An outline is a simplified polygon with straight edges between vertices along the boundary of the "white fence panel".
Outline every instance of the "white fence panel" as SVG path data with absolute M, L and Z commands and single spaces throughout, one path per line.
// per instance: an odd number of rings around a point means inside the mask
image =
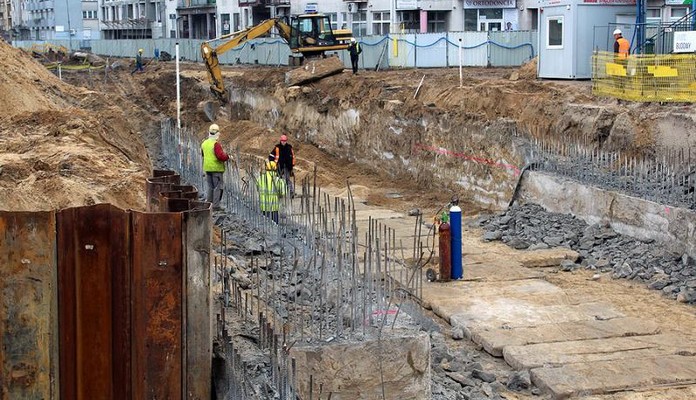
M 395 34 L 390 35 L 389 60 L 389 65 L 392 67 L 413 67 L 415 64 L 416 49 L 414 45 L 415 43 L 415 34 Z
M 388 68 L 388 56 L 389 38 L 386 36 L 369 36 L 358 39 L 362 50 L 359 61 L 359 68 L 363 69 L 374 70 L 379 62 L 380 66 L 380 69 Z M 350 64 L 350 57 L 348 51 L 344 51 L 348 60 L 348 67 Z
M 448 57 L 450 66 L 459 66 L 459 50 L 460 38 L 462 49 L 462 65 L 467 66 L 488 66 L 488 37 L 487 32 L 450 32 L 448 36 L 449 37 L 448 48 Z
M 416 35 L 415 40 L 416 55 L 415 59 L 416 63 L 416 67 L 447 67 L 447 33 L 427 33 Z
M 490 65 L 495 67 L 502 66 L 518 66 L 530 60 L 536 55 L 537 31 L 498 31 L 496 32 L 489 32 L 489 43 Z

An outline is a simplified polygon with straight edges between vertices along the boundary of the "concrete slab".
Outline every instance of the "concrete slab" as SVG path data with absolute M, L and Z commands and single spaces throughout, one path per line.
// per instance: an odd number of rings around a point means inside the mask
M 696 384 L 696 356 L 685 356 L 671 355 L 655 357 L 634 359 L 626 359 L 570 364 L 559 367 L 546 367 L 531 369 L 530 374 L 533 383 L 541 389 L 548 392 L 556 399 L 564 399 L 573 396 L 582 396 L 628 390 L 639 387 L 644 388 L 681 384 Z
M 630 336 L 640 336 L 657 334 L 660 330 L 658 324 L 649 320 L 629 317 L 606 320 L 593 320 L 581 321 L 558 324 L 546 324 L 528 328 L 506 329 L 478 330 L 472 334 L 472 340 L 483 347 L 492 356 L 502 357 L 505 346 L 520 346 L 539 343 L 548 343 Z
M 519 264 L 513 261 L 508 261 L 502 260 L 495 264 L 488 262 L 478 262 L 471 259 L 465 254 L 463 263 L 463 279 L 466 281 L 506 281 L 532 279 L 542 279 L 545 274 L 541 271 L 536 271 L 532 269 L 519 267 Z
M 504 359 L 509 365 L 518 370 L 529 369 L 545 366 L 555 366 L 575 363 L 592 362 L 608 360 L 633 359 L 666 355 L 689 354 L 696 354 L 696 344 L 682 335 L 670 334 L 658 334 L 645 336 L 609 338 L 536 344 L 521 346 L 509 346 L 504 349 Z
M 609 303 L 597 302 L 580 304 L 576 305 L 540 304 L 527 300 L 502 297 L 495 299 L 475 299 L 450 316 L 449 320 L 451 324 L 462 328 L 467 338 L 471 338 L 472 334 L 477 331 L 504 328 L 515 328 L 536 326 L 548 324 L 598 319 L 603 320 L 624 317 L 622 313 L 616 310 Z
M 541 305 L 556 304 L 578 304 L 582 302 L 587 302 L 587 299 L 574 299 L 556 286 L 540 279 L 524 279 L 511 281 L 481 282 L 453 281 L 444 283 L 438 282 L 423 282 L 423 298 L 425 307 L 431 309 L 438 315 L 449 320 L 450 316 L 459 312 L 463 309 L 477 305 L 484 298 L 492 302 L 500 298 L 507 298 L 530 302 Z

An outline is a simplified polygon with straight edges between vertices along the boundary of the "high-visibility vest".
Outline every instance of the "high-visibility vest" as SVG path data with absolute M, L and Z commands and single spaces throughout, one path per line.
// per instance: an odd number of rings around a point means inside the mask
M 273 171 L 268 171 L 262 173 L 256 183 L 259 194 L 260 207 L 261 211 L 279 211 L 279 200 L 281 196 L 285 196 L 286 192 L 285 182 Z
M 619 45 L 618 57 L 623 59 L 628 58 L 629 53 L 630 49 L 630 44 L 628 40 L 622 37 L 621 37 L 617 39 L 617 41 Z
M 225 172 L 225 166 L 224 162 L 220 161 L 215 154 L 214 148 L 217 141 L 212 138 L 208 138 L 201 144 L 201 148 L 203 153 L 203 168 L 205 172 Z

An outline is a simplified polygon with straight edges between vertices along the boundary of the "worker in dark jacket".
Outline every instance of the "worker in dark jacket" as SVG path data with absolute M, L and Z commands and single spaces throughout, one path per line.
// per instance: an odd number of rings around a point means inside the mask
M 362 53 L 362 49 L 359 43 L 354 39 L 356 38 L 351 38 L 351 42 L 348 48 L 350 55 L 353 73 L 353 74 L 357 74 L 358 68 L 359 55 Z
M 131 73 L 131 75 L 136 72 L 142 72 L 144 71 L 143 64 L 142 56 L 143 52 L 143 49 L 139 49 L 137 54 L 136 57 L 136 64 L 135 68 Z
M 219 210 L 223 192 L 223 175 L 226 169 L 225 163 L 229 160 L 229 156 L 227 155 L 218 141 L 219 137 L 219 126 L 216 124 L 211 124 L 209 128 L 209 136 L 201 145 L 201 150 L 203 158 L 203 169 L 206 175 L 207 187 L 207 201 L 212 203 L 214 210 Z
M 279 143 L 274 148 L 269 156 L 269 160 L 276 162 L 279 176 L 284 180 L 287 186 L 290 196 L 294 197 L 294 185 L 291 179 L 294 175 L 293 169 L 295 164 L 295 157 L 293 147 L 286 141 L 288 140 L 286 135 L 281 135 Z

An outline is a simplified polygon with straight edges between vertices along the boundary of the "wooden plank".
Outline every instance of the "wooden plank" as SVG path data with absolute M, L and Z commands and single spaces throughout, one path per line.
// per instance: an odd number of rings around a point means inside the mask
M 182 285 L 184 278 L 182 272 L 182 213 L 163 213 L 151 214 L 132 212 L 132 254 L 133 272 L 132 276 L 133 316 L 133 361 L 133 399 L 167 399 L 176 400 L 182 398 Z
M 680 335 L 670 334 L 660 334 L 636 337 L 624 337 L 545 343 L 522 346 L 509 346 L 504 349 L 504 358 L 509 365 L 518 370 L 529 369 L 544 366 L 554 366 L 575 363 L 620 359 L 632 359 L 674 354 L 696 354 L 696 344 Z
M 509 346 L 518 346 L 542 343 L 547 343 L 629 336 L 640 336 L 656 334 L 660 329 L 658 324 L 650 320 L 629 317 L 606 320 L 596 320 L 578 321 L 556 324 L 544 324 L 539 326 L 508 329 L 496 329 L 474 330 L 471 338 L 475 343 L 481 345 L 490 354 L 497 357 L 502 357 L 504 347 Z
M 186 342 L 186 361 L 185 365 L 186 377 L 186 399 L 211 399 L 211 384 L 212 336 L 210 264 L 211 240 L 211 212 L 209 208 L 204 210 L 191 211 L 184 213 L 185 245 L 185 294 L 186 316 L 185 321 Z
M 302 67 L 286 72 L 285 77 L 285 83 L 289 86 L 295 86 L 310 83 L 335 74 L 341 73 L 344 68 L 343 62 L 337 57 L 328 57 L 326 58 L 322 58 L 306 60 Z
M 563 399 L 575 396 L 609 393 L 619 391 L 649 388 L 659 385 L 663 386 L 696 383 L 696 357 L 672 355 L 658 357 L 604 361 L 570 364 L 559 367 L 546 367 L 531 369 L 530 374 L 533 383 L 541 389 L 549 393 L 555 399 Z
M 0 306 L 0 399 L 49 399 L 53 397 L 57 388 L 57 315 L 55 241 L 55 215 L 51 212 L 0 212 Z

